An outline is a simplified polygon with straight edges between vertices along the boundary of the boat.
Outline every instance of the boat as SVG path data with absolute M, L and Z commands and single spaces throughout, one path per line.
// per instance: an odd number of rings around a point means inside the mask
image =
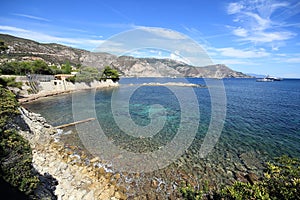
M 275 81 L 282 81 L 283 79 L 278 77 L 270 76 L 267 77 L 267 78 L 272 80 Z
M 258 82 L 270 82 L 277 81 L 281 81 L 284 79 L 280 78 L 267 75 L 266 77 L 258 79 L 255 80 Z
M 274 80 L 273 79 L 269 79 L 265 77 L 265 78 L 256 79 L 257 82 L 273 82 Z

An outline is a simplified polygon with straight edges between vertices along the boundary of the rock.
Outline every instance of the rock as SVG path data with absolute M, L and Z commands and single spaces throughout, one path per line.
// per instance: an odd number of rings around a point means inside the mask
M 240 171 L 245 172 L 248 170 L 241 164 L 239 163 L 234 163 L 235 168 Z
M 99 157 L 95 157 L 89 161 L 92 163 L 94 163 L 99 161 Z
M 88 200 L 92 200 L 95 199 L 94 196 L 94 192 L 93 191 L 89 191 L 82 199 Z
M 257 181 L 258 181 L 258 179 L 257 175 L 251 172 L 247 174 L 246 173 L 245 178 L 250 182 L 248 183 L 253 184 Z
M 151 187 L 156 189 L 158 186 L 158 182 L 156 180 L 152 180 L 151 183 Z
M 126 189 L 124 186 L 119 186 L 118 190 L 123 193 L 126 193 L 127 190 Z
M 248 153 L 243 153 L 239 155 L 239 157 L 246 167 L 247 169 L 252 170 L 256 170 L 259 166 L 259 169 L 261 165 L 260 161 L 255 153 L 256 152 L 246 152 Z
M 106 173 L 104 168 L 102 167 L 100 169 L 99 167 L 99 172 L 102 176 L 103 175 Z
M 81 172 L 83 174 L 89 173 L 87 172 L 89 171 L 85 168 L 83 168 Z
M 149 199 L 156 199 L 156 194 L 154 192 L 150 191 L 146 194 L 146 198 Z
M 76 191 L 76 195 L 75 193 L 76 199 L 80 199 L 80 200 L 84 198 L 84 197 L 87 193 L 87 191 L 85 190 L 80 190 Z
M 105 176 L 106 179 L 110 179 L 112 175 L 111 173 L 106 173 Z
M 45 123 L 44 126 L 46 128 L 50 128 L 51 126 L 49 124 Z
M 118 179 L 122 178 L 121 177 L 120 173 L 116 173 L 114 177 L 118 180 Z
M 116 191 L 118 192 L 115 192 L 114 196 L 115 194 L 115 198 L 122 200 L 128 199 L 127 198 L 123 193 Z
M 232 171 L 228 170 L 227 172 L 226 170 L 226 174 L 231 177 L 233 176 L 233 175 Z
M 245 183 L 248 182 L 244 175 L 239 172 L 235 173 L 236 180 L 240 181 Z

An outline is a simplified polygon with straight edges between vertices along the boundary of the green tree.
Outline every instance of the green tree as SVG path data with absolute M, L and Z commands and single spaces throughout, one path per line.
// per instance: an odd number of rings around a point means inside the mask
M 41 60 L 35 60 L 37 61 L 29 62 L 17 62 L 19 61 L 7 62 L 5 63 L 0 66 L 0 70 L 2 71 L 2 74 L 15 75 L 25 75 L 29 73 L 34 74 L 41 74 L 52 75 L 56 73 L 56 72 L 55 68 L 52 67 L 48 65 L 48 64 Z
M 52 67 L 48 66 L 48 64 L 41 60 L 37 60 L 33 62 L 32 65 L 32 69 L 33 73 L 40 74 L 51 75 L 55 74 L 54 73 L 51 68 Z
M 66 63 L 62 65 L 61 70 L 62 68 L 62 73 L 65 74 L 71 74 L 72 69 L 71 65 L 69 61 L 66 62 Z
M 111 79 L 115 82 L 119 80 L 119 74 L 117 70 L 113 69 L 109 66 L 106 66 L 103 71 L 102 74 L 101 78 L 102 80 Z
M 6 46 L 3 40 L 0 40 L 0 52 L 4 51 L 8 49 L 7 44 Z
M 22 68 L 22 67 L 19 62 L 13 61 L 15 62 L 10 62 L 4 63 L 4 64 L 0 66 L 0 70 L 2 71 L 2 74 L 13 75 L 23 75 Z
M 80 71 L 76 74 L 75 81 L 78 82 L 84 82 L 89 83 L 95 80 L 99 80 L 100 78 L 100 74 L 98 70 L 96 68 L 92 67 L 84 67 L 80 68 Z

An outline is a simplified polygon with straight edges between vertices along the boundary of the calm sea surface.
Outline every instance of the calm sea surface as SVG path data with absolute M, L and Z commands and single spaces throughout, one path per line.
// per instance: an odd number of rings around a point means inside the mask
M 165 184 L 164 188 L 158 188 L 168 195 L 174 186 L 175 182 L 187 180 L 192 182 L 196 180 L 208 180 L 209 184 L 213 186 L 224 183 L 230 183 L 240 178 L 240 174 L 252 172 L 261 174 L 264 167 L 263 162 L 284 154 L 295 157 L 300 157 L 300 80 L 294 79 L 288 79 L 276 82 L 257 82 L 253 79 L 223 79 L 226 95 L 227 104 L 226 109 L 226 116 L 223 129 L 219 139 L 212 152 L 204 158 L 200 158 L 198 153 L 209 126 L 211 115 L 211 100 L 208 88 L 191 88 L 195 92 L 200 114 L 199 126 L 194 140 L 184 154 L 167 167 L 152 173 L 148 173 L 143 176 L 144 181 L 153 179 L 153 177 Z M 136 125 L 145 126 L 150 123 L 149 112 L 158 118 L 162 115 L 166 115 L 166 121 L 162 129 L 150 139 L 131 136 L 127 135 L 117 124 L 112 113 L 111 104 L 112 93 L 121 98 L 129 93 L 137 84 L 158 82 L 162 83 L 169 82 L 182 82 L 180 78 L 175 79 L 161 78 L 122 78 L 120 82 L 120 87 L 116 89 L 98 89 L 95 94 L 95 109 L 97 118 L 107 138 L 121 148 L 133 152 L 142 153 L 154 151 L 169 143 L 175 136 L 179 128 L 181 113 L 179 98 L 167 87 L 161 86 L 140 86 L 131 96 L 129 102 L 129 112 Z M 26 104 L 23 106 L 34 112 L 42 114 L 53 126 L 74 122 L 72 111 L 72 93 L 43 99 Z M 81 145 L 80 140 L 76 135 L 76 130 L 73 133 L 63 138 L 65 142 L 75 145 Z M 133 197 L 135 192 L 143 193 L 150 186 L 140 183 L 131 188 L 137 187 L 141 189 L 129 192 Z M 189 77 L 188 82 L 206 85 L 203 79 Z M 90 95 L 92 91 L 87 90 L 76 93 L 83 96 Z M 185 93 L 186 87 L 169 86 L 177 88 L 180 92 Z M 164 111 L 159 107 L 153 107 L 154 103 L 164 107 Z M 83 107 L 87 102 L 82 101 L 82 111 L 87 112 Z M 122 105 L 118 113 L 122 116 Z M 189 111 L 193 114 L 193 108 Z

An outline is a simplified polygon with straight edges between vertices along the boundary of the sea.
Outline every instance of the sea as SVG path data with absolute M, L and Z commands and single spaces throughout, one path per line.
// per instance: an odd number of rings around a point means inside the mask
M 256 79 L 233 78 L 215 79 L 191 78 L 120 78 L 120 87 L 84 90 L 69 94 L 58 95 L 37 100 L 23 105 L 27 109 L 36 113 L 40 113 L 53 127 L 92 117 L 97 120 L 64 129 L 60 137 L 63 142 L 67 145 L 77 146 L 80 150 L 89 152 L 91 157 L 97 156 L 106 162 L 111 173 L 120 173 L 123 178 L 116 183 L 125 187 L 129 197 L 145 196 L 159 194 L 159 199 L 164 199 L 177 192 L 181 184 L 189 184 L 200 189 L 204 185 L 210 189 L 220 188 L 225 185 L 232 184 L 235 180 L 245 181 L 245 176 L 251 172 L 262 177 L 265 167 L 265 163 L 283 155 L 300 158 L 300 79 L 286 79 L 282 81 L 266 82 L 256 82 Z M 198 87 L 169 84 L 175 82 L 196 84 Z

